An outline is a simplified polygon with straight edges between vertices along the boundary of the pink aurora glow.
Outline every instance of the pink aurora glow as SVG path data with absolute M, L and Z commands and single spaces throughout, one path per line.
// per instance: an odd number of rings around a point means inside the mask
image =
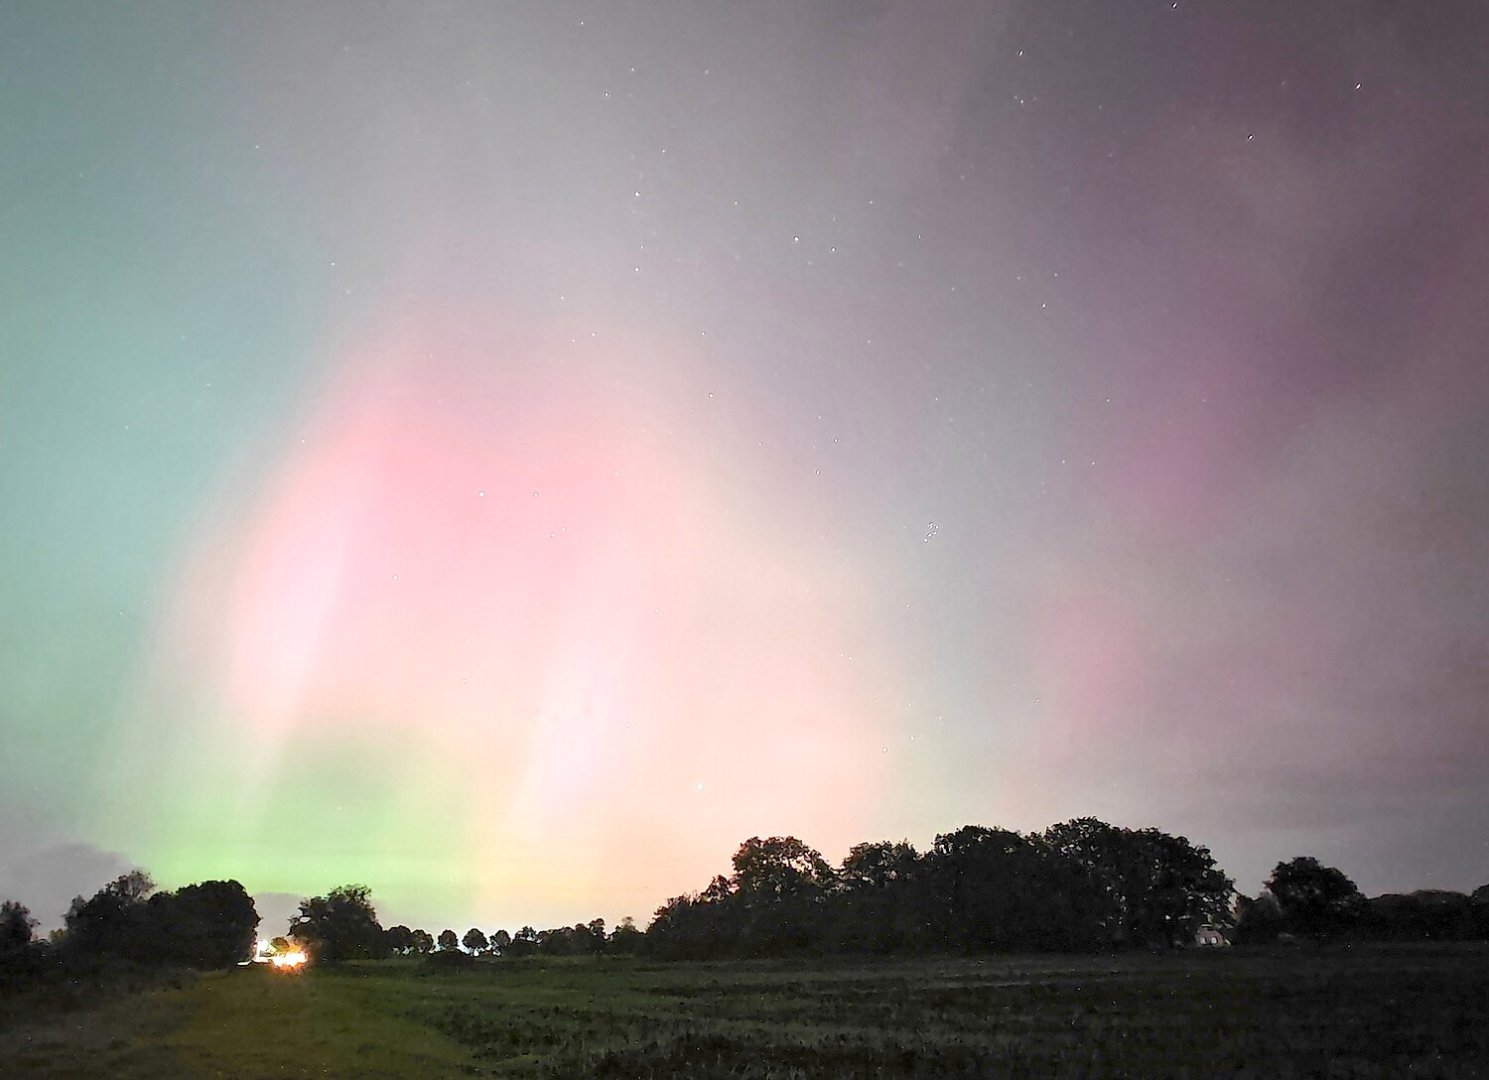
M 717 462 L 681 452 L 687 384 L 682 358 L 646 348 L 645 381 L 611 364 L 605 377 L 534 349 L 411 329 L 385 334 L 373 347 L 352 349 L 245 517 L 201 530 L 157 656 L 178 658 L 174 677 L 253 742 L 240 777 L 247 791 L 268 791 L 276 769 L 307 739 L 348 746 L 393 731 L 449 763 L 444 782 L 467 809 L 459 830 L 472 902 L 516 891 L 537 907 L 580 892 L 594 905 L 654 903 L 719 869 L 736 843 L 753 832 L 796 831 L 824 847 L 856 841 L 869 805 L 887 794 L 878 675 L 852 649 L 876 614 L 864 577 L 722 483 Z M 600 882 L 621 882 L 622 897 L 600 895 Z

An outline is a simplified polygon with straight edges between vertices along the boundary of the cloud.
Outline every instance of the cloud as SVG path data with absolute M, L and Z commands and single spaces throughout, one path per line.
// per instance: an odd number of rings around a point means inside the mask
M 0 896 L 24 903 L 39 922 L 39 933 L 62 926 L 64 916 L 73 898 L 79 895 L 90 896 L 111 880 L 137 867 L 136 863 L 121 853 L 100 848 L 84 842 L 73 841 L 60 843 L 5 858 L 0 863 Z

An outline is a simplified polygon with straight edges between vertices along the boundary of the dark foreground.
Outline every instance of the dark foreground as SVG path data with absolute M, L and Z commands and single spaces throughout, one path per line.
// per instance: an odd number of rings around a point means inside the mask
M 446 1077 L 661 1078 L 1254 1077 L 1489 1077 L 1489 946 L 1455 945 L 1340 949 L 893 962 L 661 964 L 619 961 L 478 962 L 470 971 L 430 973 L 421 962 L 394 961 L 288 976 L 247 968 L 4 1032 L 0 1076 Z

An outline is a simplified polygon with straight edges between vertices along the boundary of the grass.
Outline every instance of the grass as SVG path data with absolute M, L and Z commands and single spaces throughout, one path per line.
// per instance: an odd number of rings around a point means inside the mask
M 5 1031 L 0 1051 L 0 1077 L 72 1078 L 241 1077 L 303 1077 L 334 1078 L 453 1077 L 479 1074 L 468 1050 L 430 1026 L 399 1015 L 396 1007 L 370 1008 L 348 992 L 346 978 L 326 971 L 289 976 L 254 967 L 204 975 L 186 988 L 161 990 L 116 999 L 103 1007 Z
M 431 973 L 417 961 L 356 965 L 286 976 L 251 968 L 208 976 L 182 989 L 138 995 L 93 1011 L 9 1031 L 0 1052 L 0 1076 L 275 1076 L 472 1076 L 614 1080 L 649 1077 L 710 1078 L 1113 1077 L 1468 1077 L 1489 1073 L 1489 947 L 1457 945 L 1310 950 L 968 960 L 674 964 L 614 960 L 483 962 L 470 971 Z

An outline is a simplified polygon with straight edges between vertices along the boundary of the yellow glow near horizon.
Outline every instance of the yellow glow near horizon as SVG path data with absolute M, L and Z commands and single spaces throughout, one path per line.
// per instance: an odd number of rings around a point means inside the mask
M 270 958 L 270 963 L 275 970 L 299 971 L 308 961 L 308 955 L 304 952 L 297 949 L 286 953 L 275 955 Z

